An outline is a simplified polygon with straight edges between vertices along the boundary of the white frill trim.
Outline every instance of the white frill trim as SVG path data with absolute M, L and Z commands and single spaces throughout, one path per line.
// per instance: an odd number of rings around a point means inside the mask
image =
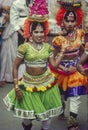
M 59 115 L 63 112 L 62 107 L 61 105 L 60 107 L 48 110 L 46 112 L 39 114 L 38 113 L 36 114 L 35 115 L 34 111 L 22 110 L 23 109 L 14 108 L 14 104 L 12 104 L 8 95 L 3 99 L 3 100 L 7 107 L 7 110 L 10 111 L 12 110 L 14 112 L 14 116 L 19 118 L 26 119 L 32 119 L 43 120 L 43 121 L 48 119 L 52 117 L 58 116 Z

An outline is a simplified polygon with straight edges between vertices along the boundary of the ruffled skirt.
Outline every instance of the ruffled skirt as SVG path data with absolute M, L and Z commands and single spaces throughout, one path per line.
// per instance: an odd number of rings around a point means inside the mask
M 11 90 L 4 99 L 3 99 L 6 105 L 8 110 L 10 110 L 14 111 L 14 116 L 21 118 L 28 119 L 29 119 L 46 120 L 52 117 L 57 116 L 63 112 L 62 110 L 62 106 L 60 94 L 57 84 L 55 82 L 55 77 L 51 76 L 46 76 L 50 73 L 46 72 L 46 73 L 40 76 L 36 76 L 35 82 L 36 80 L 36 82 L 34 86 L 35 87 L 31 86 L 33 78 L 34 77 L 26 77 L 26 80 L 25 78 L 28 74 L 26 73 L 23 79 L 20 81 L 19 86 L 21 88 L 23 95 L 23 96 L 22 100 L 18 100 L 16 97 L 16 94 L 14 89 Z M 31 78 L 31 84 L 28 85 L 30 86 L 27 86 L 29 81 L 27 81 L 27 78 Z M 38 84 L 40 78 L 43 78 L 41 82 L 43 81 L 43 83 L 40 84 L 42 85 L 41 87 L 39 82 L 39 87 Z M 45 86 L 44 81 L 46 81 L 46 89 L 44 89 Z M 32 88 L 32 89 L 29 88 L 33 87 Z M 37 80 L 38 78 L 38 82 Z M 36 86 L 36 90 L 35 88 Z M 48 78 L 45 78 L 46 77 Z
M 53 68 L 49 65 L 50 68 L 53 73 L 54 73 L 58 80 L 57 81 L 59 87 L 60 87 L 62 94 L 66 95 L 65 96 L 65 98 L 70 97 L 76 96 L 83 95 L 87 94 L 87 87 L 86 89 L 87 81 L 87 77 L 84 76 L 77 71 L 69 73 L 68 72 L 64 72 L 64 71 L 59 69 L 55 69 Z M 69 67 L 70 65 L 76 67 L 76 65 L 78 61 L 78 59 L 74 60 L 76 61 L 66 61 L 68 62 L 63 61 L 60 63 L 64 66 Z

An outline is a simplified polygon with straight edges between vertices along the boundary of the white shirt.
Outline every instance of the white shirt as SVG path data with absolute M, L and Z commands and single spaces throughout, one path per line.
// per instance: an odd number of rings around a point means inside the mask
M 29 9 L 26 4 L 26 0 L 15 0 L 12 5 L 10 11 L 10 22 L 14 31 L 18 31 L 19 29 L 23 28 L 24 22 L 27 17 L 28 17 L 29 13 Z

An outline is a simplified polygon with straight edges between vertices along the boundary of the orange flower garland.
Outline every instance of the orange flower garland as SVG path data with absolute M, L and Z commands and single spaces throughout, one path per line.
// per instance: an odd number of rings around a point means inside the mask
M 24 23 L 24 36 L 25 38 L 29 38 L 30 36 L 30 30 L 29 27 L 30 29 L 30 24 L 31 24 L 29 19 L 26 19 Z
M 31 22 L 29 18 L 27 18 L 24 23 L 24 35 L 25 39 L 29 39 L 30 37 L 30 26 L 32 22 L 32 20 Z M 45 32 L 45 36 L 47 36 L 49 32 L 49 24 L 47 19 L 46 21 L 44 21 L 45 30 L 44 34 Z
M 63 19 L 65 14 L 67 10 L 64 8 L 60 8 L 57 13 L 56 16 L 57 25 L 63 26 L 62 25 Z M 77 16 L 77 26 L 80 26 L 82 22 L 83 15 L 83 11 L 79 8 L 75 10 L 75 12 Z

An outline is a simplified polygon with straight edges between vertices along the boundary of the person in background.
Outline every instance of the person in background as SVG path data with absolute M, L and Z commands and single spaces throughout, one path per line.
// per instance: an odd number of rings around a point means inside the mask
M 77 70 L 82 74 L 87 77 L 88 77 L 88 41 L 85 46 L 85 50 L 77 64 Z
M 6 15 L 3 11 L 4 9 L 8 9 L 10 7 L 6 6 L 7 7 L 2 6 L 1 1 L 0 4 L 0 48 L 1 50 L 2 38 L 2 34 L 5 28 L 5 23 L 6 25 L 7 19 L 8 19 Z
M 55 72 L 55 74 L 58 79 L 58 86 L 60 87 L 61 91 L 64 96 L 64 97 L 66 101 L 69 97 L 70 104 L 69 113 L 69 117 L 67 122 L 67 126 L 68 130 L 79 130 L 79 127 L 77 119 L 80 105 L 80 95 L 84 95 L 88 93 L 86 93 L 86 88 L 85 84 L 87 80 L 87 78 L 78 72 L 76 66 L 80 58 L 80 57 L 84 50 L 84 38 L 85 34 L 84 30 L 78 28 L 82 23 L 83 13 L 80 7 L 81 7 L 81 3 L 79 2 L 63 1 L 63 3 L 61 0 L 60 4 L 61 6 L 58 11 L 56 15 L 56 20 L 58 25 L 61 26 L 62 30 L 62 32 L 57 36 L 53 39 L 52 43 L 58 53 L 61 49 L 61 46 L 67 44 L 68 44 L 68 47 L 65 52 L 62 60 L 58 67 L 58 69 L 54 69 L 50 66 L 51 69 L 54 74 Z
M 4 19 L 2 15 L 2 7 L 0 5 L 0 48 L 1 50 L 2 38 L 1 36 L 2 34 L 4 26 L 3 28 L 4 20 Z
M 0 87 L 3 87 L 4 86 L 6 82 L 11 82 L 12 84 L 13 80 L 12 69 L 14 60 L 16 56 L 17 46 L 17 41 L 16 43 L 17 39 L 16 41 L 17 37 L 17 33 L 12 30 L 9 19 L 10 8 L 13 1 L 14 0 L 8 0 L 8 3 L 7 0 L 3 0 L 5 1 L 2 1 L 1 6 L 2 4 L 2 13 L 4 17 L 5 15 L 6 24 L 5 22 L 5 27 L 2 34 L 2 43 L 0 55 L 1 64 L 0 79 Z
M 15 116 L 23 119 L 23 123 L 22 123 L 24 130 L 31 130 L 32 126 L 32 120 L 36 119 L 42 121 L 41 130 L 50 130 L 50 121 L 51 117 L 54 117 L 58 115 L 62 112 L 62 107 L 61 100 L 58 87 L 56 83 L 57 82 L 54 76 L 48 67 L 48 61 L 53 67 L 57 67 L 61 60 L 63 56 L 66 46 L 62 46 L 61 50 L 59 54 L 57 54 L 57 58 L 56 60 L 53 54 L 53 47 L 45 41 L 46 37 L 49 32 L 48 19 L 48 13 L 46 5 L 46 1 L 44 0 L 43 5 L 41 0 L 37 1 L 38 2 L 37 8 L 36 15 L 34 10 L 36 5 L 35 3 L 31 9 L 32 14 L 28 16 L 30 17 L 25 21 L 24 27 L 25 37 L 30 37 L 29 41 L 24 44 L 21 44 L 18 48 L 16 60 L 15 60 L 13 68 L 14 85 L 14 89 L 10 91 L 4 99 L 3 99 L 9 110 L 13 110 L 15 114 Z M 24 59 L 26 68 L 22 78 L 19 82 L 18 77 L 18 68 L 21 63 Z M 39 6 L 40 4 L 40 7 L 38 7 L 38 4 Z
M 85 46 L 85 50 L 77 64 L 77 69 L 79 72 L 80 73 L 85 76 L 87 77 L 87 82 L 85 84 L 87 91 L 87 95 L 88 93 L 88 41 Z
M 18 37 L 17 41 L 18 43 L 18 47 L 21 43 L 22 45 L 25 41 L 24 32 L 23 28 L 25 19 L 28 17 L 30 12 L 30 8 L 28 7 L 32 6 L 33 2 L 34 1 L 28 0 L 15 0 L 12 5 L 10 11 L 10 23 L 12 28 L 14 32 L 17 32 Z M 19 76 L 18 74 L 19 80 L 22 76 L 24 71 L 25 71 L 25 68 L 24 61 L 19 67 L 19 73 L 18 71 Z
M 6 16 L 3 12 L 3 8 L 1 4 L 1 1 L 0 3 L 0 51 L 1 53 L 2 40 L 2 34 L 5 28 L 5 25 L 7 21 L 7 17 Z M 0 72 L 1 70 L 1 58 L 0 60 Z M 1 82 L 0 85 L 1 87 Z
M 18 0 L 15 0 L 12 5 L 11 7 L 10 14 L 10 22 L 12 27 L 14 31 L 18 32 L 18 46 L 23 43 L 24 43 L 25 40 L 24 35 L 23 27 L 25 19 L 28 17 L 29 13 L 29 7 L 32 3 L 32 1 L 30 0 L 20 0 L 22 1 Z

